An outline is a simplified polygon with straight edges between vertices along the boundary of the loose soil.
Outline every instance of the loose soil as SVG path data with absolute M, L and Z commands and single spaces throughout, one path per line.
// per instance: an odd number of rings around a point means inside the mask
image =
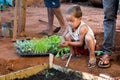
M 16 52 L 11 38 L 0 38 L 0 75 L 3 75 L 23 69 L 33 66 L 45 63 L 48 63 L 48 56 L 36 57 L 22 57 L 17 53 Z M 97 67 L 91 69 L 87 68 L 88 56 L 83 56 L 80 58 L 78 58 L 70 60 L 70 62 L 68 68 L 75 70 L 86 72 L 96 75 L 98 75 L 101 73 L 114 77 L 120 77 L 120 41 L 120 37 L 119 39 L 120 33 L 118 32 L 116 32 L 115 42 L 115 46 L 113 49 L 113 53 L 112 58 L 113 58 L 111 62 L 112 66 L 110 68 L 104 69 L 98 68 L 98 66 L 95 66 Z M 40 38 L 44 36 L 39 34 L 39 33 L 47 28 L 47 12 L 46 7 L 42 4 L 43 5 L 35 6 L 31 6 L 27 7 L 27 11 L 26 32 L 27 36 L 34 37 L 38 37 Z M 102 43 L 103 39 L 103 9 L 94 7 L 86 3 L 79 3 L 83 12 L 83 21 L 87 23 L 93 30 L 95 33 L 95 34 L 97 41 L 97 50 L 100 50 L 101 48 Z M 7 8 L 6 10 L 2 12 L 2 23 L 8 22 L 14 19 L 14 8 Z M 65 19 L 65 12 L 66 8 L 74 4 L 70 3 L 62 3 L 61 6 L 61 10 L 64 17 Z M 59 58 L 55 58 L 54 60 L 54 64 L 59 65 L 63 67 L 65 67 L 66 61 L 63 61 Z M 117 24 L 117 28 L 120 28 L 120 15 L 118 14 Z M 60 25 L 55 17 L 54 24 L 58 26 Z M 0 31 L 0 35 L 2 35 L 1 32 L 1 28 Z
M 70 72 L 66 73 L 55 69 L 54 68 L 48 69 L 47 69 L 43 71 L 39 72 L 38 73 L 27 78 L 17 79 L 14 80 L 41 80 L 39 79 L 46 80 L 83 80 L 82 77 L 82 75 L 80 74 L 74 73 L 76 72 Z

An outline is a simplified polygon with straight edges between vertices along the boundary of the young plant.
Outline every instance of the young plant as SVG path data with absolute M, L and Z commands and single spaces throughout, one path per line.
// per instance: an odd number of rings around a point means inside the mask
M 23 52 L 24 52 L 32 51 L 34 45 L 32 41 L 30 40 L 17 40 L 15 44 L 14 42 L 14 46 L 17 48 L 18 48 Z
M 22 53 L 30 52 L 34 54 L 38 54 L 49 53 L 47 52 L 51 53 L 49 52 L 53 53 L 57 53 L 56 57 L 59 57 L 69 52 L 69 48 L 68 47 L 62 48 L 61 48 L 58 46 L 61 41 L 61 36 L 53 35 L 54 36 L 46 37 L 46 36 L 42 38 L 38 39 L 39 38 L 35 38 L 31 40 L 17 40 L 15 44 L 14 42 L 14 46 L 18 48 L 22 51 Z
M 51 36 L 49 37 L 50 43 L 50 47 L 49 51 L 55 53 L 53 52 L 57 52 L 59 47 L 58 46 L 58 45 L 61 41 L 61 37 L 56 35 Z
M 49 48 L 50 48 L 49 41 L 50 40 L 46 37 L 39 39 L 33 39 L 32 41 L 34 42 L 34 46 L 33 49 L 34 53 L 38 54 L 39 53 L 47 53 Z
M 56 57 L 58 57 L 62 56 L 67 53 L 69 52 L 69 47 L 60 48 L 59 46 L 58 46 L 61 41 L 61 36 L 54 35 L 49 37 L 51 47 L 50 47 L 49 51 L 53 53 L 56 52 L 57 52 Z

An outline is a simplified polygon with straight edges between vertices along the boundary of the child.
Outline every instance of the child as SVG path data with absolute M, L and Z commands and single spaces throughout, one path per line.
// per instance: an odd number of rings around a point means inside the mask
M 62 42 L 60 44 L 61 47 L 64 47 L 69 46 L 70 48 L 70 53 L 64 55 L 62 58 L 64 60 L 68 58 L 69 58 L 70 54 L 72 54 L 72 56 L 76 56 L 80 54 L 89 53 L 89 60 L 88 67 L 90 68 L 95 67 L 96 63 L 96 58 L 94 53 L 95 49 L 96 40 L 95 39 L 94 34 L 90 27 L 81 20 L 82 18 L 82 13 L 81 9 L 79 5 L 74 5 L 70 7 L 69 7 L 66 12 L 66 16 L 67 22 L 69 26 L 67 27 L 66 28 L 66 29 L 62 36 Z

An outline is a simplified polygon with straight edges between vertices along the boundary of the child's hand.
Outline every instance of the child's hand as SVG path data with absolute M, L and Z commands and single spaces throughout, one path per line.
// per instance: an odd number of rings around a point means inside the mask
M 60 43 L 59 47 L 60 46 L 61 47 L 65 47 L 69 45 L 69 41 L 67 41 Z
M 64 43 L 63 42 L 59 44 L 59 47 L 64 47 Z

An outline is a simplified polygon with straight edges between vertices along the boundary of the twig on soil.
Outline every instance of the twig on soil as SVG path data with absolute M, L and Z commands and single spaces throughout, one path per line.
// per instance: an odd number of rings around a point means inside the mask
M 68 65 L 72 56 L 72 54 L 70 54 L 70 55 L 65 66 L 66 67 L 68 67 Z

